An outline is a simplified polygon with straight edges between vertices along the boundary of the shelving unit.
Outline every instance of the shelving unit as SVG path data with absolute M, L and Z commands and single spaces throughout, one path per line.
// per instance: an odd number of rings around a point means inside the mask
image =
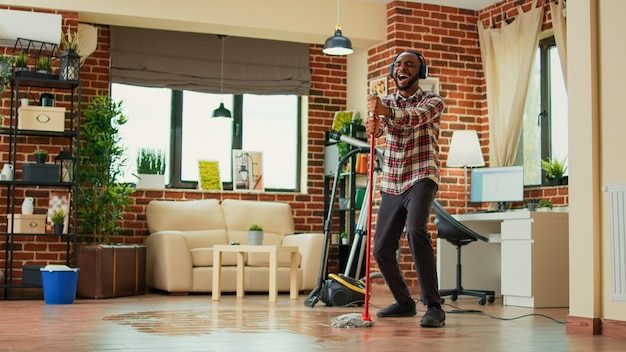
M 30 233 L 16 232 L 16 211 L 22 200 L 19 195 L 25 196 L 27 191 L 38 193 L 38 198 L 43 198 L 41 190 L 70 192 L 69 220 L 66 232 L 60 235 L 65 245 L 65 264 L 70 266 L 76 261 L 72 249 L 76 241 L 78 180 L 78 158 L 80 153 L 78 141 L 80 137 L 80 115 L 82 88 L 80 81 L 59 80 L 56 76 L 46 75 L 38 76 L 31 72 L 17 72 L 11 79 L 11 98 L 9 119 L 5 116 L 0 132 L 2 143 L 6 146 L 8 158 L 5 162 L 13 166 L 13 176 L 11 180 L 0 180 L 0 189 L 5 195 L 6 216 L 2 213 L 5 230 L 0 233 L 4 240 L 4 278 L 0 284 L 0 288 L 4 289 L 4 299 L 12 299 L 14 288 L 25 288 L 42 287 L 37 285 L 26 285 L 18 280 L 15 274 L 23 269 L 24 255 L 19 256 L 20 252 L 25 252 L 25 244 L 30 241 L 29 237 L 36 238 L 41 236 L 60 237 L 46 230 L 45 224 L 43 233 Z M 63 181 L 60 174 L 57 182 L 39 182 L 22 180 L 18 172 L 26 162 L 20 155 L 25 152 L 23 145 L 42 144 L 46 142 L 68 152 L 74 156 L 74 166 L 73 179 Z M 66 106 L 63 131 L 55 131 L 20 129 L 18 123 L 20 116 L 19 104 L 21 95 L 32 90 L 40 93 L 51 93 L 59 98 L 56 106 Z
M 357 189 L 361 188 L 365 189 L 367 181 L 367 177 L 366 173 L 356 173 L 356 166 L 358 153 L 354 152 L 350 157 L 348 163 L 351 165 L 347 171 L 336 173 L 337 164 L 340 162 L 337 153 L 333 149 L 337 149 L 336 142 L 330 140 L 327 132 L 326 136 L 325 169 L 330 172 L 325 172 L 324 181 L 324 209 L 325 219 L 331 206 L 334 206 L 333 211 L 333 221 L 338 219 L 338 226 L 333 226 L 333 231 L 340 233 L 346 231 L 349 235 L 351 245 L 355 235 L 355 227 L 360 209 L 357 205 Z M 343 272 L 345 268 L 350 250 L 350 245 L 339 245 L 339 271 Z M 339 177 L 335 191 L 337 199 L 332 199 L 332 191 L 335 181 L 335 177 Z M 344 208 L 339 206 L 339 198 L 346 199 L 349 205 Z M 353 130 L 350 137 L 361 139 L 356 131 Z M 350 151 L 358 148 L 354 147 Z

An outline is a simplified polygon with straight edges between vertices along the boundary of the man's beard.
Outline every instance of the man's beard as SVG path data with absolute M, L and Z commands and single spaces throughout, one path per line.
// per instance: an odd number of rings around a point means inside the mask
M 419 76 L 414 76 L 410 79 L 406 85 L 402 86 L 398 83 L 397 75 L 395 76 L 394 77 L 394 81 L 396 85 L 396 86 L 400 91 L 409 90 L 414 84 L 418 82 L 419 78 Z

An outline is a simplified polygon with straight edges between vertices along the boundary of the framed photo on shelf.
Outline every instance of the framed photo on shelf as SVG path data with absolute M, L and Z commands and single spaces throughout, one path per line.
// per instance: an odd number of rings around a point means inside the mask
M 233 167 L 233 190 L 264 191 L 263 175 L 262 152 L 258 152 L 241 150 L 234 149 L 233 152 L 233 159 L 232 163 Z
M 369 94 L 371 95 L 375 95 L 381 97 L 386 96 L 387 94 L 387 76 L 384 76 L 370 80 L 369 85 Z
M 428 92 L 432 92 L 436 94 L 439 94 L 439 78 L 437 77 L 427 77 L 429 78 L 419 80 L 419 85 L 421 89 Z

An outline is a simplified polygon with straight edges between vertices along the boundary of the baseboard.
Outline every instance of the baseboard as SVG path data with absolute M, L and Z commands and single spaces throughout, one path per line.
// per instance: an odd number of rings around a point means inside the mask
M 610 337 L 626 338 L 626 321 L 596 318 L 591 318 L 568 316 L 566 319 L 566 333 L 569 334 L 596 335 L 600 335 Z

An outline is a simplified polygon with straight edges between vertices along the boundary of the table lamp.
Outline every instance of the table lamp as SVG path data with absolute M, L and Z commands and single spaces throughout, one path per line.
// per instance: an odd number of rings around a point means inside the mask
M 446 164 L 449 167 L 464 167 L 464 190 L 465 210 L 467 213 L 467 177 L 467 167 L 481 167 L 485 165 L 483 156 L 478 137 L 477 132 L 473 130 L 461 130 L 453 132 L 451 143 Z

